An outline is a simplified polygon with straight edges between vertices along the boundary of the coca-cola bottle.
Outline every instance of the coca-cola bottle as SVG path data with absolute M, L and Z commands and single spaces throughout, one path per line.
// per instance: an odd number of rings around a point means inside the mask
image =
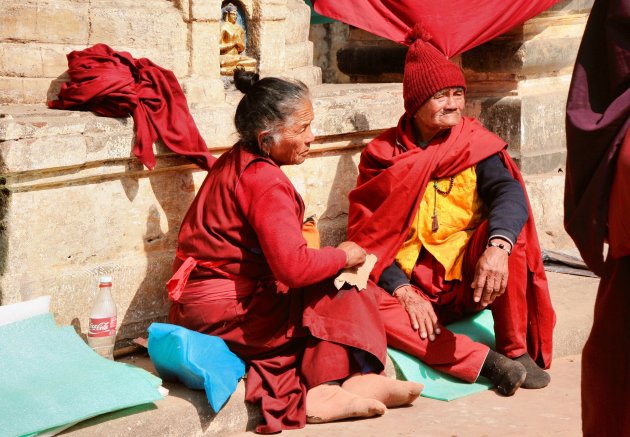
M 113 360 L 113 353 L 115 342 L 117 322 L 117 310 L 111 294 L 112 281 L 110 276 L 102 276 L 99 281 L 99 291 L 90 313 L 89 320 L 88 343 L 91 348 L 100 355 L 106 358 Z

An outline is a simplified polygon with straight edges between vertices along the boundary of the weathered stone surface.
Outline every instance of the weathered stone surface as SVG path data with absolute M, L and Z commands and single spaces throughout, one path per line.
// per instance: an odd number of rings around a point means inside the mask
M 10 104 L 15 102 L 19 102 L 27 104 L 38 103 L 43 103 L 48 99 L 54 99 L 58 91 L 59 87 L 52 83 L 53 79 L 45 78 L 6 77 L 0 76 L 0 105 Z M 4 108 L 0 108 L 1 112 Z
M 322 77 L 324 83 L 350 83 L 350 77 L 340 71 L 337 64 L 337 58 L 336 53 L 345 45 L 349 32 L 349 26 L 343 23 L 334 22 L 331 23 L 311 25 L 309 38 L 314 44 L 314 64 L 318 66 L 322 69 Z
M 181 84 L 190 108 L 203 108 L 216 105 L 222 102 L 224 98 L 224 91 L 223 84 L 220 79 L 213 79 L 202 77 L 191 76 L 182 80 Z
M 309 33 L 310 9 L 303 0 L 287 0 L 287 14 L 285 36 L 286 45 L 299 44 L 308 41 Z
M 286 71 L 282 76 L 302 81 L 304 83 L 308 86 L 311 87 L 321 84 L 321 70 L 319 67 L 309 66 L 303 66 Z
M 71 44 L 86 44 L 88 40 L 89 25 L 88 14 L 88 3 L 59 0 L 14 2 L 10 0 L 4 0 L 0 3 L 2 19 L 2 26 L 0 26 L 0 43 L 6 41 L 14 41 Z
M 563 220 L 562 207 L 564 200 L 564 171 L 557 170 L 553 172 L 524 177 L 527 189 L 531 206 L 531 212 L 535 220 L 541 247 L 548 249 L 565 249 L 573 247 L 572 241 L 564 229 Z
M 217 41 L 221 31 L 219 22 L 194 22 L 190 24 L 191 32 L 190 71 L 190 75 L 195 75 L 199 77 L 204 77 L 220 79 L 220 54 L 217 45 Z
M 188 73 L 188 30 L 178 10 L 168 3 L 158 2 L 155 8 L 138 7 L 132 8 L 99 7 L 90 9 L 90 44 L 104 43 L 119 51 L 129 51 L 135 58 L 146 57 L 162 67 L 171 70 L 179 77 L 185 77 Z
M 64 71 L 67 67 L 66 54 L 73 50 L 82 48 L 83 47 L 53 44 L 41 44 L 41 45 L 18 43 L 5 43 L 0 45 L 0 76 L 37 77 L 53 77 Z
M 193 21 L 217 21 L 221 20 L 221 0 L 191 0 L 191 12 Z
M 251 36 L 255 39 L 259 54 L 259 71 L 262 76 L 280 75 L 285 69 L 285 64 L 286 54 L 285 49 L 284 30 L 286 25 L 284 20 L 263 21 L 259 24 L 258 31 Z
M 313 60 L 313 43 L 308 41 L 297 43 L 285 45 L 285 67 L 288 69 L 292 69 L 305 66 L 312 66 Z

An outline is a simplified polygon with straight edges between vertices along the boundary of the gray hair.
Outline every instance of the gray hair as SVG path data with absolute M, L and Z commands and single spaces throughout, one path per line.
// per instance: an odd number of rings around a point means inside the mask
M 245 94 L 237 106 L 234 122 L 241 142 L 250 152 L 264 156 L 268 155 L 270 144 L 259 144 L 258 137 L 261 132 L 269 131 L 268 140 L 273 143 L 280 141 L 280 130 L 291 123 L 293 114 L 297 111 L 305 100 L 310 99 L 310 94 L 307 86 L 303 82 L 270 77 L 259 80 L 257 74 L 246 72 L 237 68 L 234 74 L 235 86 Z

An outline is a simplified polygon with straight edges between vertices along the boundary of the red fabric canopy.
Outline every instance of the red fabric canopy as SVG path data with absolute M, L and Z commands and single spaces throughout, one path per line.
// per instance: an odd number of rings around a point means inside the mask
M 49 108 L 89 110 L 106 117 L 125 117 L 131 114 L 135 122 L 136 134 L 136 141 L 133 152 L 151 171 L 156 163 L 153 151 L 153 143 L 159 138 L 174 152 L 186 156 L 202 168 L 208 170 L 216 160 L 208 151 L 206 144 L 201 136 L 189 111 L 185 96 L 174 74 L 170 71 L 162 68 L 145 58 L 135 59 L 127 52 L 118 52 L 103 43 L 81 51 L 74 51 L 68 54 L 68 71 L 71 81 L 63 84 L 59 96 L 59 100 L 48 101 Z
M 406 34 L 416 23 L 421 22 L 427 31 L 433 36 L 432 43 L 449 58 L 479 45 L 502 34 L 547 9 L 559 0 L 378 0 L 349 1 L 337 0 L 313 0 L 314 9 L 318 13 L 352 25 L 396 42 L 405 43 Z

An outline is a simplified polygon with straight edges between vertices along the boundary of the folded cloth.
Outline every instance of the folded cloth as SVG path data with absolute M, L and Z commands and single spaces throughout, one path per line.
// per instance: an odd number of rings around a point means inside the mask
M 72 326 L 57 327 L 50 312 L 0 326 L 0 436 L 18 436 L 41 433 L 51 429 L 58 431 L 74 423 L 105 413 L 150 403 L 162 399 L 159 389 L 162 380 L 139 368 L 105 359 L 97 354 L 79 337 Z
M 57 99 L 48 102 L 49 108 L 89 110 L 106 117 L 125 117 L 131 114 L 135 123 L 136 135 L 135 145 L 133 151 L 140 161 L 151 170 L 155 167 L 156 161 L 153 151 L 153 144 L 159 137 L 167 147 L 174 152 L 187 157 L 202 168 L 208 170 L 216 159 L 210 154 L 189 110 L 186 98 L 173 72 L 157 65 L 145 58 L 135 59 L 129 53 L 116 51 L 104 44 L 97 44 L 84 50 L 71 52 L 67 56 L 71 82 L 63 83 Z
M 367 254 L 365 261 L 362 265 L 358 267 L 346 268 L 335 278 L 334 283 L 337 289 L 341 289 L 346 283 L 352 286 L 356 286 L 358 290 L 366 289 L 369 276 L 377 260 L 376 256 L 372 254 Z
M 151 359 L 160 376 L 165 380 L 174 381 L 181 381 L 187 387 L 193 389 L 205 389 L 209 404 L 216 413 L 220 410 L 235 390 L 238 382 L 245 372 L 245 363 L 230 350 L 221 338 L 204 334 L 175 325 L 160 323 L 152 323 L 149 327 L 148 351 Z
M 388 348 L 388 354 L 393 362 L 398 374 L 407 380 L 418 382 L 424 385 L 421 396 L 439 400 L 448 401 L 486 390 L 494 385 L 487 378 L 481 377 L 474 383 L 467 383 L 433 369 L 416 358 L 393 348 Z M 473 340 L 484 344 L 494 349 L 495 345 L 494 324 L 491 310 L 484 310 L 470 317 L 453 323 L 447 326 L 452 332 L 466 335 Z

